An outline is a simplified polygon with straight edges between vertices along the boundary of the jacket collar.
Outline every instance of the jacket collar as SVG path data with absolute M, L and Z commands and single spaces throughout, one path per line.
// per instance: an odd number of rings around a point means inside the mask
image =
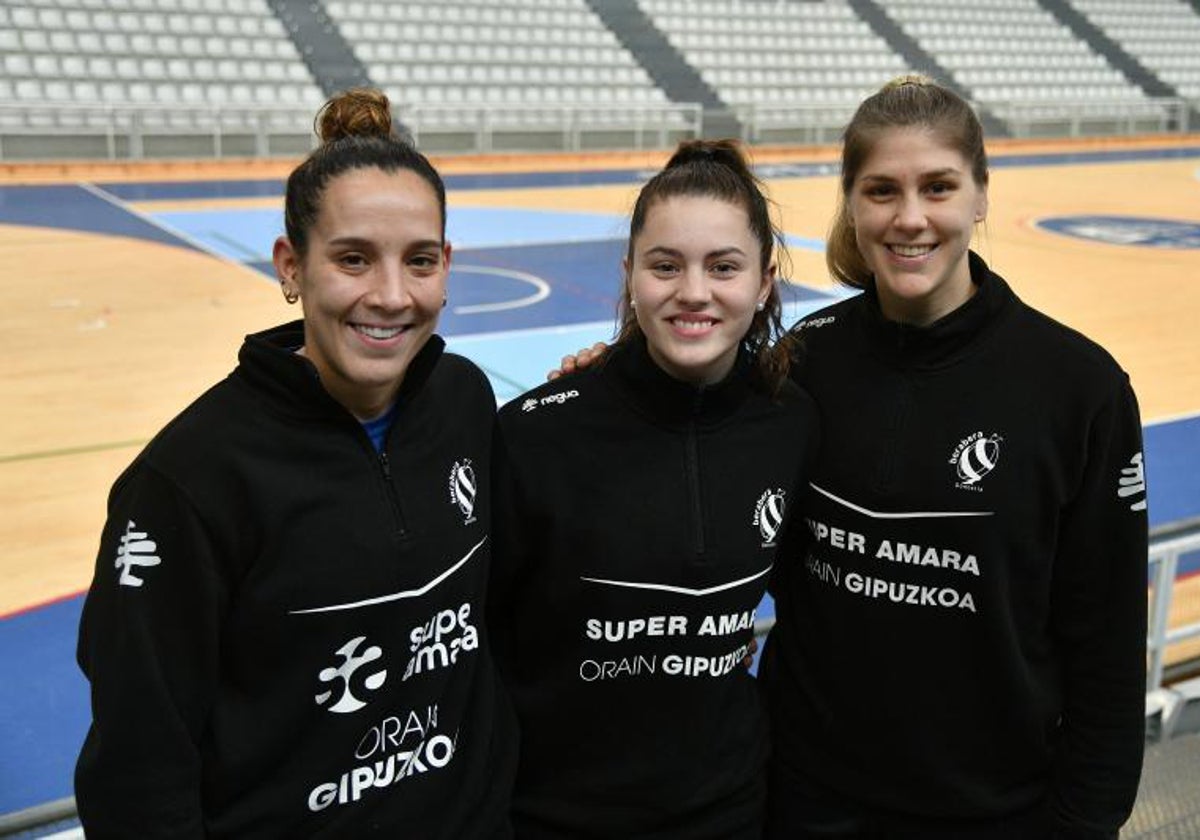
M 239 364 L 235 374 L 246 378 L 251 384 L 290 412 L 311 416 L 352 416 L 322 386 L 315 366 L 307 359 L 295 353 L 304 343 L 304 321 L 297 320 L 246 337 L 238 356 Z M 397 395 L 396 408 L 400 412 L 420 389 L 434 369 L 444 350 L 444 341 L 438 335 L 432 335 L 411 362 Z
M 702 426 L 716 425 L 732 415 L 752 391 L 755 379 L 753 367 L 746 351 L 741 349 L 730 373 L 720 382 L 705 386 L 699 386 L 676 379 L 660 368 L 650 356 L 643 335 L 616 345 L 608 353 L 600 372 L 601 377 L 633 408 L 658 424 L 677 427 L 695 424 Z
M 916 326 L 888 320 L 882 312 L 874 284 L 863 292 L 862 321 L 868 343 L 879 354 L 901 367 L 934 368 L 955 363 L 984 337 L 1017 299 L 1004 279 L 990 270 L 984 260 L 972 251 L 968 253 L 971 279 L 977 291 L 962 305 L 933 323 L 925 326 Z

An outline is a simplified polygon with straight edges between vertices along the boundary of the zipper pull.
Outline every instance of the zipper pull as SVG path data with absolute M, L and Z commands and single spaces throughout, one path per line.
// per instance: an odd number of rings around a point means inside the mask
M 390 463 L 386 451 L 379 451 L 379 460 L 384 478 L 390 481 L 391 477 Z

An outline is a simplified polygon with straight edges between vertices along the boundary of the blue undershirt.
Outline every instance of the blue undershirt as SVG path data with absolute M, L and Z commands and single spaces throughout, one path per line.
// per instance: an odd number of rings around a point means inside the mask
M 384 414 L 370 421 L 362 421 L 362 425 L 377 452 L 382 452 L 386 436 L 394 421 L 397 413 L 397 404 L 393 403 Z

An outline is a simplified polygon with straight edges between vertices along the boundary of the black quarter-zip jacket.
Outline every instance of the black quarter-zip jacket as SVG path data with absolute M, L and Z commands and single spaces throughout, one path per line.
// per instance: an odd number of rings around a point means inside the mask
M 818 312 L 796 325 L 806 349 L 794 372 L 820 407 L 824 444 L 802 504 L 813 538 L 807 556 L 791 562 L 775 591 L 778 622 L 764 653 L 762 674 L 771 703 L 778 760 L 855 800 L 920 819 L 994 819 L 1048 802 L 1065 837 L 1112 837 L 1131 809 L 1140 770 L 1143 730 L 1147 523 L 1140 421 L 1128 377 L 1100 346 L 1026 306 L 977 255 L 969 255 L 976 292 L 962 307 L 926 328 L 887 322 L 872 289 Z
M 744 359 L 722 383 L 701 389 L 673 379 L 652 363 L 643 340 L 614 347 L 604 365 L 542 385 L 501 408 L 495 449 L 496 557 L 489 616 L 499 662 L 521 722 L 521 756 L 514 802 L 514 825 L 521 838 L 758 838 L 767 736 L 757 685 L 742 663 L 773 562 L 784 514 L 794 506 L 794 488 L 816 444 L 815 408 L 804 393 L 789 382 L 775 399 L 759 390 Z
M 443 353 L 443 341 L 434 335 L 412 362 L 399 394 L 396 418 L 381 455 L 359 422 L 324 391 L 311 364 L 292 351 L 303 343 L 303 324 L 297 322 L 246 338 L 236 371 L 189 406 L 154 439 L 115 483 L 80 631 L 78 659 L 92 686 L 93 722 L 76 768 L 76 798 L 88 838 L 349 837 L 493 838 L 509 836 L 509 794 L 516 761 L 515 716 L 498 682 L 482 616 L 490 551 L 489 461 L 495 402 L 486 378 L 468 360 Z

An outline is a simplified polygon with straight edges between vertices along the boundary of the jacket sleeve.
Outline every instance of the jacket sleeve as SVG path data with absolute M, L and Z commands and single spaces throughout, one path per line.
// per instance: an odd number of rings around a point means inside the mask
M 137 462 L 114 486 L 90 589 L 81 619 L 77 661 L 91 685 L 92 722 L 75 769 L 75 792 L 80 818 L 89 839 L 110 837 L 171 838 L 204 837 L 201 798 L 201 739 L 217 687 L 219 622 L 223 599 L 211 540 L 196 512 L 179 488 L 142 462 Z
M 1063 511 L 1052 593 L 1051 628 L 1062 677 L 1063 709 L 1057 736 L 1053 796 L 1058 838 L 1113 838 L 1132 810 L 1138 786 L 1144 743 L 1145 658 L 1148 528 L 1140 419 L 1136 399 L 1125 377 L 1093 421 L 1086 437 L 1086 465 L 1076 498 Z

